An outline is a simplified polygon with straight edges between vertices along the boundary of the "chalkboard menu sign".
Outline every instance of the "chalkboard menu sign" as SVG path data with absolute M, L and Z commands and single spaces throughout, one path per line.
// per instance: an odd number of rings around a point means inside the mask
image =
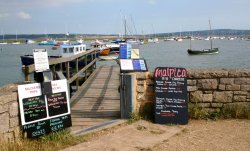
M 43 135 L 48 134 L 51 132 L 53 132 L 64 129 L 64 128 L 72 126 L 71 117 L 70 113 L 69 115 L 68 113 L 67 115 L 65 115 L 54 118 L 49 119 L 36 122 L 35 123 L 27 124 L 23 126 L 23 130 L 27 135 L 28 138 L 38 137 Z
M 62 92 L 58 93 L 45 95 L 47 96 L 48 108 L 49 112 L 49 116 L 53 116 L 58 115 L 65 113 L 69 112 L 68 111 L 68 106 L 67 108 L 68 104 L 67 103 L 66 92 Z
M 25 122 L 35 121 L 36 120 L 40 119 L 45 118 L 47 117 L 46 106 L 44 97 L 40 96 L 35 96 L 37 97 L 24 98 L 23 100 L 23 104 L 24 116 Z
M 52 93 L 43 94 L 41 88 L 41 84 L 39 83 L 20 85 L 18 87 L 19 104 L 22 126 L 23 126 L 23 130 L 27 135 L 29 137 L 36 137 L 47 134 L 51 132 L 56 131 L 71 126 L 71 121 L 69 101 L 69 96 L 68 91 L 67 82 L 64 78 L 64 80 L 51 81 L 51 85 Z
M 187 88 L 186 69 L 182 68 L 168 67 L 157 67 L 155 70 L 154 74 L 155 94 L 155 122 L 161 124 L 187 124 L 188 122 L 188 109 L 187 92 Z

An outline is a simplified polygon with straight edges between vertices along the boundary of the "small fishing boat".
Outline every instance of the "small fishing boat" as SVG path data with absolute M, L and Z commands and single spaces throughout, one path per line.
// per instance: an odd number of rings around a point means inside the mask
M 199 50 L 189 49 L 187 50 L 189 54 L 193 55 L 206 54 L 214 54 L 219 52 L 219 48 L 211 48 L 209 49 L 205 49 Z
M 219 53 L 219 48 L 213 48 L 212 44 L 211 29 L 211 24 L 209 19 L 210 34 L 209 41 L 210 39 L 210 45 L 211 47 L 207 49 L 195 50 L 191 48 L 191 36 L 190 39 L 190 48 L 187 50 L 188 54 L 193 55 L 208 54 L 214 54 Z

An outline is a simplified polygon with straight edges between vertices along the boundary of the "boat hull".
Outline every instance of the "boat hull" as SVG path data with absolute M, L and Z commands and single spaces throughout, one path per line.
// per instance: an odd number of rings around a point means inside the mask
M 215 54 L 219 52 L 219 49 L 218 48 L 214 48 L 212 49 L 207 49 L 197 50 L 189 49 L 187 50 L 188 54 L 192 55 L 196 55 L 209 54 Z

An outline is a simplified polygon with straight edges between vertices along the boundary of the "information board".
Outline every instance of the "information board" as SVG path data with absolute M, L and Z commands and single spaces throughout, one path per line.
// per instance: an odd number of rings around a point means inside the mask
M 44 95 L 41 90 L 41 84 L 39 83 L 20 85 L 18 87 L 19 105 L 22 125 L 24 130 L 27 134 L 28 137 L 37 137 L 48 133 L 56 129 L 60 129 L 65 128 L 71 126 L 70 108 L 69 103 L 69 96 L 68 92 L 67 81 L 65 80 L 61 80 L 51 81 L 52 94 L 48 94 Z M 53 126 L 60 125 L 56 127 L 58 128 L 53 128 Z
M 34 49 L 33 52 L 35 66 L 35 70 L 36 72 L 40 72 L 44 71 L 49 70 L 49 67 L 48 54 L 46 49 Z
M 187 124 L 188 122 L 188 107 L 187 92 L 187 88 L 186 69 L 182 68 L 168 67 L 157 67 L 155 70 L 154 74 L 155 99 L 156 100 L 155 105 L 155 122 L 161 124 Z
M 120 67 L 122 72 L 138 71 L 148 71 L 146 63 L 147 62 L 143 59 L 120 59 Z

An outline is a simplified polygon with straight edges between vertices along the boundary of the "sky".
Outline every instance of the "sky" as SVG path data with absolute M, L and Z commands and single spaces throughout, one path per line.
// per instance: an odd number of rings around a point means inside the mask
M 250 13 L 250 0 L 0 0 L 0 34 L 55 34 L 64 33 L 95 34 L 124 34 L 124 29 L 125 19 L 128 34 L 144 34 L 165 33 L 185 31 L 206 30 L 209 28 L 208 20 L 211 19 L 212 29 L 250 29 L 250 21 L 249 17 Z

